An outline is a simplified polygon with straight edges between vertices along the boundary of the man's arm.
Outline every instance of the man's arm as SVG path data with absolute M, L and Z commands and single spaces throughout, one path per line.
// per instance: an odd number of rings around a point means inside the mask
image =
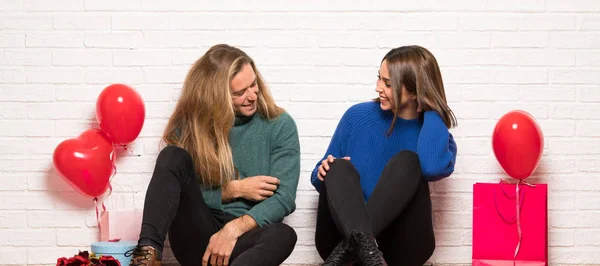
M 226 203 L 231 201 L 237 198 L 241 197 L 241 192 L 239 187 L 240 185 L 240 180 L 232 180 L 228 182 L 228 184 L 223 187 L 222 192 L 222 203 Z
M 242 216 L 237 218 L 229 222 L 224 226 L 223 230 L 227 230 L 237 239 L 242 235 L 247 232 L 258 227 L 257 223 L 253 218 L 248 215 L 244 215 Z
M 270 224 L 282 221 L 284 217 L 292 213 L 296 209 L 295 201 L 300 172 L 300 148 L 298 134 L 296 125 L 292 117 L 284 113 L 275 124 L 275 128 L 271 132 L 272 143 L 270 148 L 271 150 L 270 162 L 268 175 L 278 178 L 280 182 L 274 194 L 265 200 L 252 207 L 247 214 L 253 218 L 257 223 L 259 227 Z

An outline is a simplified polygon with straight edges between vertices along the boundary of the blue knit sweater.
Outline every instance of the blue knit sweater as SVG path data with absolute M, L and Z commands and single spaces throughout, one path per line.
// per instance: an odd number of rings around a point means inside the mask
M 406 120 L 398 118 L 392 134 L 388 137 L 387 133 L 393 119 L 393 113 L 389 111 L 383 111 L 377 102 L 367 102 L 357 104 L 348 109 L 341 119 L 335 131 L 324 157 L 318 162 L 311 175 L 311 183 L 320 192 L 321 181 L 317 177 L 317 173 L 322 160 L 331 155 L 337 158 L 348 156 L 360 175 L 360 180 L 365 201 L 369 198 L 388 160 L 401 150 L 409 150 L 417 153 L 420 160 L 423 177 L 428 181 L 437 181 L 448 176 L 454 171 L 457 149 L 456 143 L 438 113 L 434 111 L 428 111 L 423 114 L 423 119 Z

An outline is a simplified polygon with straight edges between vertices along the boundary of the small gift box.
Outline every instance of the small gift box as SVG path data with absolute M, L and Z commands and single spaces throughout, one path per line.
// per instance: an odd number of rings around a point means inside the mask
M 128 251 L 134 248 L 138 243 L 134 241 L 122 241 L 110 242 L 106 242 L 96 242 L 91 244 L 91 251 L 96 254 L 101 255 L 107 255 L 111 256 L 115 258 L 119 261 L 122 266 L 126 266 L 130 264 L 131 257 L 126 257 L 125 254 Z

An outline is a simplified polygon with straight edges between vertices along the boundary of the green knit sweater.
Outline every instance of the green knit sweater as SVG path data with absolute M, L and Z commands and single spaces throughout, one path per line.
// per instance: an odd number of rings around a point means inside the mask
M 239 198 L 227 203 L 222 203 L 221 188 L 211 189 L 201 187 L 205 201 L 210 208 L 221 210 L 238 217 L 247 214 L 254 218 L 260 227 L 282 221 L 284 217 L 292 213 L 295 209 L 295 201 L 300 171 L 300 148 L 297 127 L 292 117 L 288 113 L 284 113 L 274 120 L 270 121 L 258 114 L 248 117 L 236 117 L 235 125 L 230 132 L 230 144 L 232 149 L 234 164 L 238 170 L 241 178 L 263 175 L 272 176 L 279 179 L 280 183 L 274 195 L 261 202 L 255 202 Z

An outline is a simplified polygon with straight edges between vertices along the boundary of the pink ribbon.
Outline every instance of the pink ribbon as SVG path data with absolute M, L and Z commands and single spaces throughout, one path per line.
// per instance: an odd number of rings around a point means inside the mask
M 99 218 L 103 213 L 107 211 L 107 210 L 104 204 L 104 200 L 109 197 L 112 193 L 113 188 L 111 184 L 113 177 L 117 174 L 117 170 L 116 166 L 114 162 L 112 162 L 113 173 L 112 174 L 109 180 L 108 186 L 109 190 L 108 194 L 105 196 L 101 203 L 102 211 L 102 213 L 100 213 L 98 203 L 98 198 L 94 198 L 93 200 L 95 204 L 96 217 L 97 223 L 99 230 L 101 230 L 101 224 Z M 132 150 L 126 145 L 119 145 L 115 147 L 121 148 L 133 155 L 135 155 Z M 114 238 L 116 239 L 111 239 L 107 241 L 109 242 L 117 242 L 121 240 L 120 238 Z
M 503 216 L 498 207 L 496 200 L 496 196 L 494 194 L 495 205 L 496 203 L 496 209 L 498 213 L 503 220 L 508 223 L 516 222 L 517 226 L 518 240 L 513 259 L 513 265 L 516 265 L 516 261 L 518 253 L 519 253 L 522 239 L 522 233 L 520 215 L 520 210 L 522 206 L 524 198 L 524 194 L 520 199 L 520 191 L 521 193 L 520 185 L 526 185 L 530 187 L 535 187 L 535 185 L 526 182 L 521 179 L 516 185 L 515 203 L 516 205 L 516 216 L 514 220 L 508 220 Z M 511 198 L 502 187 L 503 182 L 502 179 L 499 183 L 502 191 L 506 197 Z
M 113 177 L 116 175 L 117 171 L 114 161 L 112 164 L 113 172 L 109 180 L 108 187 L 109 191 L 108 196 L 107 194 L 101 202 L 102 212 L 102 213 L 100 213 L 98 203 L 98 198 L 93 199 L 95 206 L 96 217 L 97 223 L 99 230 L 101 230 L 101 224 L 99 218 L 102 214 L 107 211 L 107 209 L 104 203 L 104 199 L 108 198 L 112 193 L 112 186 L 110 182 L 111 182 Z
M 522 180 L 521 180 L 517 183 L 516 188 L 516 220 L 517 224 L 518 240 L 519 238 L 518 243 L 516 247 L 514 256 L 513 265 L 516 265 L 516 259 L 519 252 L 522 239 L 522 233 L 520 217 L 519 195 L 520 191 L 520 185 L 523 184 L 531 187 L 535 187 L 535 185 L 531 184 L 528 183 Z
M 126 145 L 117 145 L 119 146 L 115 146 L 121 148 L 125 151 L 129 153 L 131 155 L 137 156 L 139 157 L 142 155 L 138 154 L 136 155 L 133 150 L 133 149 L 130 148 Z

